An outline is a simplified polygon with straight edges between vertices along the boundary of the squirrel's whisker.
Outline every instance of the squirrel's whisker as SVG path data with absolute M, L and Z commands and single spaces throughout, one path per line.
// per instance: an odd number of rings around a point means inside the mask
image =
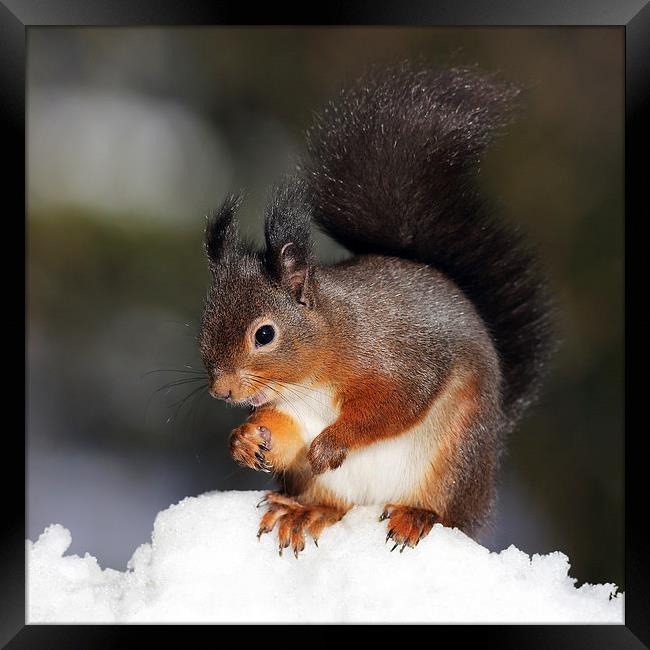
M 260 385 L 262 388 L 266 388 L 274 392 L 278 395 L 280 399 L 284 401 L 289 408 L 293 411 L 298 419 L 304 424 L 302 417 L 295 407 L 280 391 L 275 388 L 265 381 L 261 381 L 254 376 L 249 375 L 248 377 L 250 381 L 255 382 L 256 385 Z M 251 386 L 251 388 L 255 389 L 255 386 Z
M 207 386 L 207 382 L 205 382 L 204 376 L 199 378 L 188 378 L 180 380 L 173 381 L 161 386 L 153 391 L 153 395 L 166 389 L 169 389 L 188 384 L 195 383 L 201 381 Z
M 170 405 L 170 409 L 178 404 L 181 404 L 177 412 L 177 413 L 186 401 L 191 397 L 197 393 L 207 388 L 207 383 L 206 383 L 194 389 L 187 395 L 180 400 Z
M 327 393 L 316 390 L 310 391 L 303 386 L 292 382 L 288 382 L 273 378 L 268 378 L 268 380 L 281 386 L 293 394 L 299 399 L 300 399 L 306 404 L 305 399 L 311 399 L 313 402 L 326 409 L 334 415 L 335 411 L 329 405 L 319 400 L 313 393 L 315 392 L 324 396 L 327 397 Z M 256 378 L 261 379 L 263 378 L 253 375 Z
M 142 377 L 143 377 L 158 373 L 172 373 L 191 374 L 200 375 L 207 378 L 206 372 L 201 370 L 187 369 L 156 369 L 143 373 Z

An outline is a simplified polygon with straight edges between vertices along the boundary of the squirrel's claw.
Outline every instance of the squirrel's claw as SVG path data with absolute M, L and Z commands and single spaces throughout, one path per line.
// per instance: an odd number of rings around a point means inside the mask
M 266 473 L 270 473 L 273 469 L 273 465 L 266 460 L 264 454 L 256 451 L 255 456 L 258 462 L 254 466 L 256 470 L 262 471 Z
M 260 539 L 261 541 L 261 536 L 266 533 L 269 533 L 271 530 L 271 528 L 265 525 L 261 525 L 258 530 L 257 537 L 259 542 Z

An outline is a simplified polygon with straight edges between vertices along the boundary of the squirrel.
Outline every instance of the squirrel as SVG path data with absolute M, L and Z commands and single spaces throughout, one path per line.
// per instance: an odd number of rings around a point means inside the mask
M 474 536 L 486 524 L 495 496 L 495 482 L 504 440 L 538 392 L 553 345 L 546 285 L 537 260 L 516 230 L 497 220 L 479 191 L 479 164 L 490 143 L 512 120 L 521 93 L 515 85 L 467 68 L 422 68 L 408 63 L 369 73 L 333 98 L 307 131 L 307 153 L 272 194 L 265 215 L 265 249 L 259 250 L 239 238 L 236 216 L 242 198 L 232 194 L 207 221 L 205 243 L 211 282 L 202 318 L 199 343 L 212 397 L 253 408 L 249 419 L 230 434 L 230 453 L 239 465 L 277 474 L 282 490 L 267 493 L 257 538 L 277 527 L 280 553 L 289 546 L 297 558 L 310 536 L 317 545 L 321 531 L 335 523 L 354 505 L 382 505 L 392 549 L 416 546 L 437 522 Z M 349 259 L 330 265 L 319 264 L 314 255 L 311 232 L 313 223 L 352 253 Z

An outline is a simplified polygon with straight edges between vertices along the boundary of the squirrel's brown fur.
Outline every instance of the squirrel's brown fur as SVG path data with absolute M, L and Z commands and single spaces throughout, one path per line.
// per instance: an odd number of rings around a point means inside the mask
M 474 534 L 484 522 L 491 505 L 501 442 L 534 395 L 550 345 L 547 305 L 534 262 L 513 234 L 492 221 L 477 193 L 478 163 L 494 132 L 507 121 L 508 108 L 517 93 L 512 87 L 464 70 L 416 70 L 407 65 L 366 77 L 328 106 L 309 133 L 309 157 L 277 191 L 266 216 L 266 250 L 254 251 L 239 241 L 235 219 L 238 199 L 230 197 L 207 224 L 206 247 L 213 280 L 203 317 L 200 348 L 214 395 L 256 407 L 248 421 L 230 435 L 232 456 L 242 465 L 280 474 L 286 494 L 270 494 L 259 534 L 279 525 L 280 549 L 290 545 L 296 554 L 303 548 L 305 534 L 316 537 L 355 504 L 382 503 L 394 545 L 414 546 L 436 521 Z M 358 255 L 332 266 L 319 265 L 311 252 L 312 219 Z

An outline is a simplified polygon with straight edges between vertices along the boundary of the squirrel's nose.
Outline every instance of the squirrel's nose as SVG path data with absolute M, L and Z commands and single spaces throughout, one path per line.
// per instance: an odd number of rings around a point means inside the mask
M 208 390 L 211 396 L 217 399 L 227 400 L 231 398 L 232 394 L 232 390 L 226 390 L 228 392 L 220 391 L 213 386 L 213 387 Z
M 228 400 L 232 398 L 232 393 L 234 381 L 234 378 L 223 374 L 214 378 L 209 389 L 209 392 L 211 396 L 217 399 Z

